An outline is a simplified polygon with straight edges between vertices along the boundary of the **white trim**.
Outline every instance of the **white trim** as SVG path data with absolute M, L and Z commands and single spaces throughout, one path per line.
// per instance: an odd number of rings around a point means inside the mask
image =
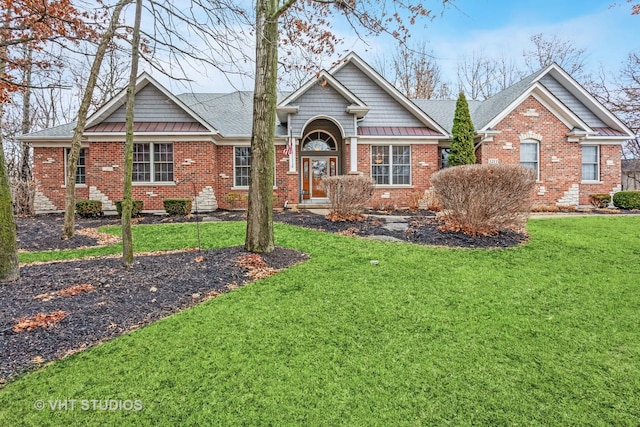
M 601 150 L 599 145 L 595 145 L 591 144 L 589 145 L 585 144 L 581 146 L 581 160 L 580 164 L 581 180 L 582 183 L 590 184 L 601 183 L 601 164 L 600 166 L 601 158 Z M 588 180 L 590 179 L 583 179 L 583 166 L 585 165 L 583 151 L 587 147 L 596 147 L 596 163 L 586 163 L 589 165 L 596 165 L 596 179 Z
M 350 146 L 350 168 L 349 172 L 358 172 L 357 156 L 358 144 L 358 138 L 356 137 L 351 137 L 349 142 Z
M 532 96 L 565 125 L 570 130 L 576 127 L 581 128 L 589 132 L 593 132 L 583 121 L 563 104 L 550 92 L 541 84 L 537 82 L 532 85 L 490 121 L 481 129 L 476 132 L 481 133 L 495 127 L 501 121 L 510 114 L 526 100 L 530 96 Z
M 322 70 L 319 74 L 309 80 L 299 88 L 284 99 L 277 107 L 277 114 L 278 118 L 281 123 L 285 121 L 285 115 L 298 112 L 298 106 L 287 105 L 294 101 L 323 80 L 328 84 L 346 100 L 352 104 L 346 107 L 346 112 L 353 113 L 362 117 L 369 111 L 369 107 L 351 91 L 326 70 Z
M 149 150 L 150 158 L 149 162 L 150 166 L 150 170 L 149 181 L 133 181 L 133 175 L 132 178 L 132 185 L 136 186 L 153 185 L 175 185 L 175 164 L 176 166 L 174 144 L 173 142 L 151 142 L 135 140 L 134 143 L 134 150 L 136 144 L 140 144 L 149 145 Z M 155 155 L 154 146 L 157 144 L 163 144 L 167 145 L 170 144 L 172 148 L 172 157 L 173 171 L 172 169 L 173 180 L 169 181 L 155 181 L 155 166 L 154 153 Z M 168 162 L 158 162 L 164 164 Z M 133 164 L 136 163 L 134 158 Z
M 66 188 L 67 184 L 67 179 L 68 157 L 68 151 L 70 151 L 72 147 L 62 147 L 63 149 L 64 178 L 62 188 Z M 75 188 L 82 188 L 86 187 L 87 176 L 88 158 L 86 150 L 87 150 L 87 147 L 81 146 L 81 150 L 78 155 L 78 161 L 79 161 L 82 150 L 85 150 L 85 162 L 84 167 L 85 171 L 84 175 L 85 181 L 84 183 L 80 184 L 76 182 Z M 77 171 L 76 173 L 76 179 L 77 177 Z
M 250 186 L 242 186 L 236 185 L 236 161 L 235 148 L 249 148 L 249 157 L 250 161 L 249 170 L 249 178 L 250 180 L 251 168 L 251 145 L 242 144 L 240 145 L 234 145 L 232 153 L 233 157 L 232 181 L 232 185 L 231 189 L 240 190 L 248 190 Z M 273 178 L 274 182 L 273 185 L 273 189 L 277 189 L 277 154 L 274 149 L 274 165 Z
M 360 141 L 366 141 L 367 144 L 376 145 L 380 140 L 379 144 L 388 144 L 392 141 L 401 141 L 405 142 L 410 145 L 438 145 L 442 141 L 451 141 L 448 139 L 443 139 L 442 137 L 432 136 L 395 136 L 359 135 L 358 137 Z
M 135 187 L 140 187 L 159 186 L 175 186 L 177 185 L 175 181 L 156 181 L 150 182 L 138 181 L 134 181 L 136 182 L 132 182 L 132 186 Z
M 371 144 L 369 151 L 369 161 L 370 165 L 369 168 L 370 176 L 375 180 L 373 177 L 373 168 L 375 165 L 372 158 L 373 154 L 371 148 L 374 147 L 387 147 L 389 151 L 388 152 L 389 161 L 388 165 L 389 171 L 389 184 L 373 184 L 377 188 L 413 188 L 413 179 L 412 150 L 410 144 Z M 395 184 L 393 182 L 393 147 L 409 147 L 409 183 Z M 405 167 L 405 164 L 400 165 Z
M 601 103 L 592 95 L 579 84 L 576 80 L 557 64 L 553 63 L 542 73 L 536 78 L 536 82 L 546 75 L 549 74 L 557 80 L 574 96 L 588 108 L 593 113 L 609 127 L 616 129 L 627 134 L 626 140 L 634 137 L 633 132 Z
M 329 84 L 348 101 L 357 106 L 365 108 L 368 108 L 364 102 L 358 98 L 358 97 L 326 70 L 322 70 L 319 74 L 309 80 L 299 88 L 288 96 L 278 105 L 278 109 L 282 108 L 284 112 L 289 108 L 299 108 L 296 106 L 289 106 L 288 104 L 303 94 L 323 79 Z
M 320 120 L 326 120 L 330 121 L 337 126 L 341 134 L 339 137 L 343 139 L 346 135 L 343 127 L 342 127 L 341 123 L 334 118 L 330 116 L 324 115 L 317 115 L 308 119 L 301 128 L 299 136 L 300 141 L 304 140 L 305 137 L 310 133 L 314 132 L 316 130 L 310 130 L 305 133 L 306 129 L 313 121 Z M 321 130 L 325 132 L 325 130 Z
M 541 177 L 540 168 L 541 164 L 540 153 L 540 149 L 541 141 L 534 139 L 525 139 L 520 141 L 519 151 L 519 155 L 520 159 L 518 164 L 522 165 L 523 161 L 522 160 L 522 144 L 530 144 L 535 143 L 537 148 L 536 173 L 536 182 L 541 182 Z M 523 162 L 526 163 L 532 163 L 530 162 Z

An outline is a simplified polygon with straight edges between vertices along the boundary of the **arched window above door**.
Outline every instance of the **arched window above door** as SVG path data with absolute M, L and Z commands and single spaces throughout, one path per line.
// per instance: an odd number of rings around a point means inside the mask
M 302 151 L 310 152 L 325 151 L 337 151 L 337 145 L 333 137 L 329 134 L 325 132 L 319 131 L 315 131 L 306 136 L 302 144 Z

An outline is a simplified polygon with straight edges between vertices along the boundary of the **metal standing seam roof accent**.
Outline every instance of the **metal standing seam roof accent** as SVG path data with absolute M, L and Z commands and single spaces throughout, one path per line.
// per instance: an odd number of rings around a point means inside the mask
M 617 130 L 607 127 L 594 127 L 593 130 L 598 133 L 599 136 L 626 136 L 626 134 Z
M 363 136 L 442 136 L 442 134 L 430 128 L 424 127 L 394 127 L 372 126 L 365 127 L 358 127 L 358 135 Z
M 134 132 L 208 132 L 209 130 L 199 123 L 179 122 L 134 122 Z M 118 122 L 104 122 L 85 130 L 88 132 L 126 132 L 126 123 Z

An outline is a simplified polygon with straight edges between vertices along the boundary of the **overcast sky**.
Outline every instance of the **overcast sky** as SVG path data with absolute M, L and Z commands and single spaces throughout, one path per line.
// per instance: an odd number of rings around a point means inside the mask
M 487 55 L 496 57 L 503 55 L 517 62 L 522 61 L 522 51 L 531 47 L 530 37 L 535 34 L 542 33 L 549 37 L 556 36 L 562 40 L 571 40 L 578 49 L 585 49 L 588 68 L 596 69 L 601 63 L 612 73 L 616 73 L 629 52 L 640 49 L 640 16 L 631 16 L 629 4 L 622 0 L 616 5 L 614 1 L 580 0 L 455 0 L 455 7 L 450 7 L 425 28 L 421 25 L 414 27 L 412 38 L 415 42 L 425 41 L 428 49 L 432 50 L 441 69 L 443 77 L 453 82 L 455 78 L 457 63 L 462 56 L 481 51 Z M 337 29 L 345 39 L 344 48 L 354 50 L 367 61 L 374 63 L 376 58 L 396 48 L 391 40 L 371 39 L 365 43 L 357 39 L 351 30 L 346 27 Z M 207 92 L 227 92 L 235 90 L 223 79 L 210 75 L 206 77 L 194 72 L 192 77 L 195 81 L 190 88 L 175 84 L 157 75 L 161 82 L 177 93 L 186 91 Z M 252 80 L 232 78 L 238 89 L 252 90 Z M 327 58 L 328 65 L 337 58 Z

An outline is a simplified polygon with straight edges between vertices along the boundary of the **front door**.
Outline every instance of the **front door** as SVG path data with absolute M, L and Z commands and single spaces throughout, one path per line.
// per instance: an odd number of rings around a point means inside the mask
M 314 198 L 326 198 L 326 192 L 322 186 L 321 181 L 324 176 L 333 176 L 337 174 L 337 157 L 302 157 L 303 172 L 303 199 L 308 200 Z

